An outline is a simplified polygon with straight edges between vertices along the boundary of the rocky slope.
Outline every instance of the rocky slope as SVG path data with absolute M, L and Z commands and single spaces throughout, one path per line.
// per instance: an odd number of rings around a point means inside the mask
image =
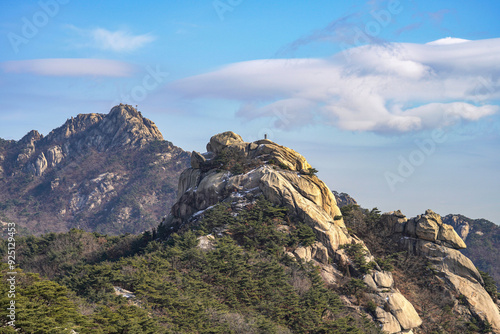
M 24 233 L 36 233 L 66 231 L 74 227 L 113 234 L 141 232 L 156 225 L 175 198 L 175 187 L 180 173 L 189 164 L 189 154 L 166 141 L 154 123 L 142 116 L 140 112 L 128 105 L 115 106 L 108 114 L 79 114 L 45 136 L 33 130 L 18 141 L 0 141 L 0 219 L 4 225 L 13 220 Z
M 485 289 L 483 279 L 472 261 L 458 250 L 466 248 L 464 241 L 460 238 L 451 225 L 444 224 L 440 216 L 428 209 L 424 215 L 420 215 L 409 220 L 399 212 L 384 214 L 382 219 L 389 235 L 407 249 L 409 253 L 422 256 L 427 259 L 438 277 L 443 280 L 450 287 L 450 291 L 454 296 L 459 296 L 463 307 L 462 313 L 469 313 L 491 324 L 494 332 L 500 332 L 500 316 L 499 309 Z
M 461 215 L 450 215 L 443 217 L 443 222 L 453 226 L 457 232 L 467 243 L 467 248 L 462 251 L 463 254 L 470 258 L 479 269 L 490 274 L 494 278 L 497 283 L 500 282 L 500 251 L 500 226 L 484 219 L 471 219 Z
M 207 153 L 192 152 L 191 167 L 183 172 L 179 180 L 178 199 L 159 230 L 168 235 L 173 232 L 189 229 L 197 224 L 207 211 L 219 203 L 226 203 L 236 215 L 243 208 L 250 207 L 261 197 L 277 205 L 285 207 L 292 216 L 313 228 L 317 240 L 311 245 L 284 250 L 288 255 L 298 261 L 310 261 L 319 266 L 323 279 L 332 286 L 341 286 L 347 275 L 359 278 L 370 292 L 364 296 L 370 300 L 371 315 L 386 333 L 409 333 L 413 330 L 418 333 L 423 320 L 415 307 L 398 288 L 391 272 L 383 270 L 363 241 L 347 229 L 340 209 L 332 193 L 325 184 L 314 175 L 315 171 L 299 153 L 268 140 L 261 140 L 251 143 L 244 142 L 240 136 L 229 131 L 212 137 L 207 145 Z M 443 295 L 455 302 L 459 296 L 463 303 L 455 306 L 453 311 L 469 318 L 478 317 L 481 321 L 490 323 L 495 331 L 500 331 L 500 316 L 497 307 L 483 287 L 481 276 L 471 261 L 458 251 L 466 247 L 464 242 L 451 226 L 443 223 L 438 215 L 429 210 L 425 214 L 409 220 L 399 212 L 386 214 L 376 223 L 380 226 L 371 233 L 398 244 L 399 249 L 428 260 L 436 278 L 445 281 L 448 286 Z M 285 233 L 294 227 L 283 225 L 282 229 Z M 205 244 L 210 243 L 206 236 L 199 240 Z M 224 230 L 213 230 L 217 234 L 224 234 Z
M 492 222 L 484 219 L 473 219 L 457 214 L 449 214 L 442 217 L 442 222 L 453 227 L 462 240 L 467 241 L 467 247 L 459 250 L 460 252 L 469 258 L 478 269 L 491 275 L 500 290 L 500 252 L 497 251 L 500 249 L 500 227 Z M 357 205 L 356 200 L 346 193 L 340 193 L 333 191 L 335 197 L 338 205 L 341 208 L 347 205 Z

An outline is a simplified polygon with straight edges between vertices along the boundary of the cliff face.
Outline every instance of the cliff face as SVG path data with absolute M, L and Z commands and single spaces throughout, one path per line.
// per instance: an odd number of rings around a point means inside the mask
M 107 114 L 82 114 L 70 119 L 44 137 L 36 131 L 31 131 L 18 142 L 4 141 L 0 143 L 0 177 L 3 181 L 0 185 L 0 218 L 18 223 L 20 229 L 26 233 L 61 232 L 76 227 L 112 234 L 141 232 L 156 225 L 165 213 L 165 205 L 169 208 L 175 198 L 175 185 L 181 172 L 189 164 L 189 154 L 166 141 L 154 123 L 142 116 L 140 112 L 128 105 L 117 105 Z

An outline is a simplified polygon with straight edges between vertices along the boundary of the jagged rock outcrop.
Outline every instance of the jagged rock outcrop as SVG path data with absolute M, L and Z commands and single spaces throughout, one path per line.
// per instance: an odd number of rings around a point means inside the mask
M 143 117 L 139 111 L 129 105 L 120 104 L 116 106 L 106 115 L 93 113 L 89 114 L 81 114 L 74 118 L 69 119 L 64 125 L 54 130 L 44 138 L 45 143 L 51 143 L 55 144 L 64 143 L 61 153 L 66 155 L 92 148 L 98 151 L 104 151 L 118 147 L 142 147 L 147 143 L 156 140 L 163 140 L 163 136 L 153 122 Z
M 47 150 L 47 159 L 49 167 L 54 167 L 61 163 L 64 158 L 64 156 L 62 150 L 60 146 L 56 145 L 51 147 Z
M 444 222 L 454 227 L 457 233 L 465 238 L 468 247 L 460 252 L 467 256 L 476 266 L 480 270 L 490 275 L 494 280 L 498 287 L 500 280 L 500 251 L 500 227 L 499 225 L 485 219 L 474 219 L 458 214 L 449 214 L 442 218 Z
M 483 287 L 483 279 L 471 260 L 458 250 L 467 247 L 451 225 L 443 224 L 441 217 L 432 211 L 428 209 L 425 214 L 408 220 L 399 211 L 387 213 L 382 216 L 382 222 L 385 229 L 384 234 L 391 235 L 412 254 L 419 255 L 426 257 L 438 276 L 444 278 L 456 296 L 463 296 L 467 302 L 468 308 L 472 314 L 491 324 L 495 333 L 500 333 L 500 312 L 490 296 Z
M 313 228 L 318 238 L 329 250 L 331 256 L 341 245 L 349 243 L 351 239 L 343 222 L 340 211 L 333 195 L 326 185 L 310 172 L 312 168 L 302 156 L 293 150 L 277 144 L 269 140 L 261 140 L 251 143 L 244 142 L 240 136 L 232 132 L 226 132 L 212 137 L 207 145 L 207 153 L 201 154 L 193 151 L 192 158 L 192 167 L 182 173 L 179 183 L 178 200 L 167 219 L 166 224 L 173 227 L 185 223 L 196 213 L 204 210 L 220 202 L 228 202 L 241 207 L 252 202 L 260 195 L 273 203 L 285 206 L 298 217 Z
M 442 245 L 456 249 L 461 249 L 466 248 L 466 244 L 458 235 L 451 226 L 443 223 L 440 216 L 431 210 L 427 210 L 424 215 L 420 215 L 409 220 L 399 211 L 383 214 L 385 233 L 391 234 L 394 233 L 399 233 L 406 237 L 416 239 L 427 240 Z
M 175 231 L 199 219 L 204 211 L 219 203 L 228 203 L 234 211 L 253 203 L 260 195 L 273 203 L 289 208 L 289 212 L 313 228 L 317 240 L 313 245 L 306 247 L 301 246 L 286 254 L 300 261 L 312 261 L 321 267 L 321 275 L 326 281 L 334 285 L 342 276 L 335 266 L 349 266 L 353 265 L 342 246 L 352 244 L 361 244 L 367 262 L 374 261 L 373 257 L 360 239 L 348 233 L 334 195 L 323 182 L 314 175 L 314 170 L 302 156 L 293 150 L 277 144 L 269 140 L 259 140 L 252 143 L 244 142 L 240 136 L 232 132 L 225 132 L 212 137 L 207 145 L 207 152 L 203 153 L 193 152 L 191 156 L 191 167 L 183 172 L 179 181 L 178 199 L 164 223 L 165 230 Z M 422 321 L 409 301 L 394 287 L 392 275 L 376 267 L 366 278 L 373 290 L 371 296 L 384 313 L 378 312 L 380 316 L 378 320 L 389 333 L 406 332 L 421 325 Z
M 16 159 L 19 164 L 25 164 L 32 156 L 35 152 L 35 144 L 44 137 L 36 130 L 32 130 L 27 134 L 18 142 L 18 146 L 17 151 L 19 152 Z
M 19 166 L 24 166 L 24 170 L 35 176 L 41 176 L 48 167 L 55 167 L 68 157 L 73 157 L 83 154 L 89 150 L 95 150 L 101 152 L 117 148 L 140 148 L 153 141 L 163 140 L 163 136 L 153 122 L 143 117 L 139 111 L 128 105 L 121 104 L 116 106 L 107 114 L 100 114 L 94 113 L 78 115 L 67 120 L 64 125 L 52 131 L 45 137 L 35 130 L 31 131 L 18 142 L 17 155 L 16 161 Z

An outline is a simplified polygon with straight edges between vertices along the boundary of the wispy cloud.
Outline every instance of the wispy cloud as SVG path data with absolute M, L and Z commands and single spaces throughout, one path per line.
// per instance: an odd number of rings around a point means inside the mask
M 424 26 L 431 25 L 435 29 L 447 34 L 453 33 L 442 24 L 446 17 L 455 15 L 457 10 L 451 9 L 444 8 L 446 9 L 441 9 L 434 12 L 416 10 L 416 13 L 412 15 L 413 18 L 417 20 L 417 21 L 402 28 L 397 31 L 396 34 L 400 34 L 409 31 L 418 29 Z
M 415 30 L 419 29 L 423 26 L 424 22 L 419 22 L 415 23 L 412 23 L 402 27 L 403 28 L 400 28 L 394 33 L 398 36 L 404 33 Z
M 137 35 L 133 35 L 126 31 L 111 31 L 101 28 L 91 30 L 91 34 L 94 40 L 96 47 L 105 50 L 111 50 L 116 52 L 129 51 L 133 51 L 139 49 L 155 40 L 155 37 L 149 34 Z
M 341 17 L 331 22 L 326 26 L 321 29 L 316 30 L 307 35 L 301 37 L 290 43 L 281 49 L 278 53 L 278 55 L 287 55 L 296 51 L 300 48 L 312 43 L 319 42 L 326 42 L 335 43 L 351 41 L 354 38 L 355 32 L 354 28 L 360 25 L 361 12 L 356 12 Z
M 126 77 L 132 75 L 134 71 L 134 67 L 130 64 L 114 60 L 100 59 L 82 59 L 62 58 L 60 59 L 40 59 L 16 61 L 9 61 L 0 63 L 0 68 L 6 73 L 27 73 L 44 76 L 74 76 L 119 77 Z
M 130 52 L 139 49 L 156 40 L 156 37 L 150 34 L 135 35 L 126 30 L 121 30 L 111 31 L 103 28 L 87 29 L 83 29 L 70 25 L 66 26 L 73 31 L 77 32 L 84 41 L 75 43 L 80 46 L 91 47 L 103 50 L 118 52 Z
M 227 99 L 242 102 L 238 116 L 248 119 L 267 117 L 276 118 L 275 126 L 288 129 L 312 123 L 319 122 L 347 130 L 381 132 L 409 132 L 451 125 L 461 120 L 475 121 L 499 111 L 500 89 L 500 39 L 472 41 L 447 39 L 439 42 L 426 44 L 388 43 L 381 45 L 369 45 L 353 48 L 325 59 L 272 59 L 235 63 L 213 72 L 181 80 L 172 84 L 169 89 L 189 99 L 204 98 Z

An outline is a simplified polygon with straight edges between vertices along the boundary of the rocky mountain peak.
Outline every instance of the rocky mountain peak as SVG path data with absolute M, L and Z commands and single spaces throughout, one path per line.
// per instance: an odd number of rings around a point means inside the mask
M 178 200 L 167 220 L 170 227 L 179 226 L 191 219 L 194 214 L 221 202 L 231 203 L 236 210 L 255 201 L 257 197 L 262 196 L 275 204 L 284 206 L 315 229 L 318 236 L 333 250 L 350 241 L 338 207 L 333 194 L 323 182 L 314 175 L 315 171 L 302 155 L 291 149 L 265 139 L 249 143 L 233 132 L 225 132 L 211 137 L 205 153 L 193 152 L 191 156 L 191 168 L 183 172 L 179 181 Z
M 212 136 L 207 146 L 207 152 L 203 154 L 197 152 L 193 152 L 192 157 L 192 167 L 205 169 L 215 167 L 213 163 L 219 163 L 223 160 L 230 160 L 231 167 L 244 168 L 257 164 L 269 164 L 274 165 L 284 170 L 297 171 L 303 174 L 310 174 L 312 169 L 311 166 L 302 155 L 291 149 L 277 144 L 267 139 L 260 140 L 250 143 L 244 142 L 241 137 L 233 132 L 229 131 Z
M 363 241 L 348 232 L 341 213 L 333 194 L 323 182 L 315 175 L 316 171 L 303 156 L 291 149 L 265 139 L 249 143 L 233 132 L 226 132 L 213 136 L 207 146 L 207 153 L 192 152 L 191 167 L 182 173 L 179 182 L 178 198 L 169 215 L 161 226 L 161 230 L 174 232 L 197 223 L 207 210 L 219 203 L 225 203 L 236 216 L 239 211 L 252 206 L 260 198 L 288 209 L 288 214 L 301 223 L 310 226 L 317 239 L 311 246 L 299 246 L 285 251 L 290 257 L 299 261 L 312 261 L 320 267 L 323 278 L 332 284 L 344 275 L 337 268 L 352 265 L 345 248 L 354 245 L 361 249 L 367 262 L 374 261 L 374 257 L 370 253 Z M 381 305 L 385 305 L 385 309 L 380 307 L 378 319 L 391 319 L 388 329 L 393 333 L 418 327 L 422 322 L 411 303 L 395 288 L 391 274 L 383 271 L 377 266 L 366 279 L 376 292 L 374 299 Z M 289 222 L 283 229 L 294 229 L 293 224 Z
M 83 132 L 87 130 L 87 129 L 101 121 L 105 116 L 102 114 L 91 113 L 89 114 L 80 114 L 76 117 L 72 117 L 66 121 L 64 125 L 53 131 L 48 135 L 49 139 L 58 138 L 56 139 L 68 138 L 72 137 L 72 136 Z
M 19 144 L 26 146 L 27 145 L 32 144 L 37 141 L 44 137 L 36 130 L 32 130 L 26 134 L 19 142 Z
M 0 211 L 33 233 L 41 233 L 51 231 L 64 231 L 68 228 L 79 226 L 108 233 L 139 232 L 156 225 L 166 213 L 165 206 L 169 208 L 174 203 L 176 186 L 179 175 L 189 164 L 190 158 L 189 153 L 164 140 L 156 125 L 131 106 L 122 104 L 112 108 L 107 114 L 96 113 L 80 114 L 71 118 L 45 136 L 34 130 L 30 132 L 17 142 L 0 142 Z M 139 188 L 142 196 L 130 195 Z M 11 199 L 15 199 L 18 204 L 10 205 Z
M 236 145 L 240 144 L 244 142 L 241 136 L 231 131 L 228 131 L 223 133 L 212 136 L 206 146 L 207 152 L 211 152 L 215 154 L 219 153 L 226 147 L 232 145 Z
M 144 118 L 141 113 L 129 105 L 120 104 L 120 105 L 113 107 L 107 115 L 94 113 L 86 114 L 80 114 L 74 118 L 68 119 L 64 125 L 52 131 L 44 140 L 49 144 L 58 144 L 63 142 L 70 138 L 74 138 L 75 143 L 71 143 L 78 150 L 91 147 L 100 151 L 104 151 L 110 148 L 121 146 L 138 146 L 142 147 L 145 143 L 156 140 L 163 140 L 163 137 L 154 123 L 148 119 Z
M 141 113 L 129 105 L 121 104 L 112 108 L 108 114 L 88 113 L 69 118 L 62 126 L 51 131 L 45 138 L 35 130 L 31 131 L 18 142 L 16 156 L 17 166 L 21 167 L 26 171 L 36 176 L 41 176 L 47 168 L 56 166 L 71 157 L 80 156 L 87 153 L 91 150 L 102 152 L 117 148 L 141 148 L 152 141 L 163 141 L 163 136 L 152 121 L 143 117 Z

